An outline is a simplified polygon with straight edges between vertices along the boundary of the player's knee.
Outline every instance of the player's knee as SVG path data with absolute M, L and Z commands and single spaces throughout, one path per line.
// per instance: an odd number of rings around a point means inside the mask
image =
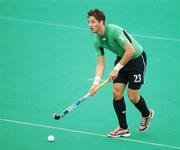
M 113 92 L 113 96 L 114 100 L 118 100 L 122 98 L 123 96 L 122 92 L 116 89 L 114 89 Z
M 140 97 L 138 93 L 134 92 L 129 92 L 128 90 L 128 95 L 129 101 L 130 99 L 133 103 L 137 103 L 139 101 Z

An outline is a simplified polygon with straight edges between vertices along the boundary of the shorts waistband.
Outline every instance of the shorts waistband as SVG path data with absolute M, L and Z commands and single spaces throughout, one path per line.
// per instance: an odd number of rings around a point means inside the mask
M 142 51 L 141 55 L 134 59 L 130 60 L 131 61 L 138 59 L 139 57 L 145 55 L 145 51 L 143 49 L 143 53 Z M 122 57 L 117 56 L 117 58 L 119 61 Z

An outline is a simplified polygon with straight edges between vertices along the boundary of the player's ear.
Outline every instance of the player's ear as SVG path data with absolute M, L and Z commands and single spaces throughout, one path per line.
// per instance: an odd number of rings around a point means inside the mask
M 100 22 L 101 25 L 104 25 L 104 21 L 102 19 Z

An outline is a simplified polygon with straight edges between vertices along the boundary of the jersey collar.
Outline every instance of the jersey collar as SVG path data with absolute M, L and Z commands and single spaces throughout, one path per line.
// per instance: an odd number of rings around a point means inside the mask
M 101 36 L 97 34 L 97 38 L 98 37 L 104 41 L 105 39 L 106 41 L 108 29 L 108 25 L 105 25 L 104 31 L 105 29 L 104 33 L 105 34 Z
M 108 29 L 108 25 L 105 25 L 105 29 L 103 37 L 106 38 L 107 37 Z

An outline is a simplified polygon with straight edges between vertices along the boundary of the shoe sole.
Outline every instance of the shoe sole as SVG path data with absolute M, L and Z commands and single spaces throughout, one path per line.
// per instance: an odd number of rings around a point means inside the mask
M 114 136 L 109 135 L 109 133 L 107 136 L 112 138 L 123 137 L 129 137 L 130 135 L 130 133 L 128 133 L 126 134 Z

